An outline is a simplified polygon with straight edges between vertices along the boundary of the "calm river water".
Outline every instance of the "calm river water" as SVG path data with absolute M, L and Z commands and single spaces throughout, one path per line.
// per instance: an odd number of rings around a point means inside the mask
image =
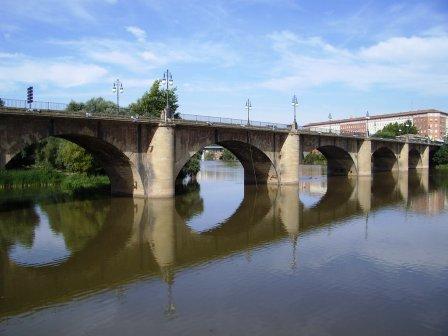
M 448 176 L 411 172 L 406 175 L 383 174 L 370 178 L 327 178 L 323 176 L 304 176 L 299 186 L 275 187 L 244 187 L 242 166 L 229 166 L 219 162 L 205 162 L 196 185 L 184 189 L 176 198 L 159 200 L 101 197 L 79 200 L 58 196 L 55 192 L 29 191 L 25 194 L 1 193 L 0 201 L 0 335 L 352 335 L 448 335 L 448 204 L 447 194 Z

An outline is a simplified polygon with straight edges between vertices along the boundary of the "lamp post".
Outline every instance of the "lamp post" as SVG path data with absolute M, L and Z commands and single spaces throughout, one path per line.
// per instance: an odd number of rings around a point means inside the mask
M 248 98 L 245 105 L 245 107 L 247 111 L 247 125 L 250 125 L 250 111 L 252 108 L 251 102 Z
M 298 101 L 296 96 L 295 93 L 292 99 L 292 105 L 294 109 L 294 117 L 293 128 L 295 131 L 298 127 L 296 119 L 296 108 L 298 105 Z
M 366 134 L 368 138 L 369 136 L 369 121 L 370 117 L 369 112 L 368 110 L 366 113 Z
M 329 122 L 329 131 L 331 134 L 332 130 L 332 123 L 331 125 L 332 119 L 332 115 L 330 112 L 328 116 Z
M 119 95 L 123 93 L 124 89 L 123 88 L 122 82 L 118 79 L 113 83 L 113 87 L 112 89 L 113 93 L 116 93 L 116 98 L 117 110 L 118 115 L 120 111 L 119 102 Z
M 166 106 L 164 116 L 164 121 L 167 122 L 169 109 L 169 87 L 173 85 L 173 82 L 172 75 L 167 68 L 166 72 L 164 72 L 162 80 L 162 85 L 165 86 L 166 92 Z

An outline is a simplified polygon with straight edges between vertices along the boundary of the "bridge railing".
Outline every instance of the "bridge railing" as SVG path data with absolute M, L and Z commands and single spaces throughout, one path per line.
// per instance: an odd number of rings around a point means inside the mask
M 194 122 L 198 122 L 216 124 L 222 124 L 242 126 L 261 127 L 265 128 L 284 129 L 288 129 L 292 126 L 290 125 L 279 123 L 266 122 L 250 120 L 249 124 L 247 119 L 239 119 L 223 117 L 219 117 L 199 115 L 185 114 L 181 113 L 183 114 L 179 114 L 180 119 L 185 121 Z
M 54 110 L 61 111 L 65 110 L 67 108 L 67 104 L 63 103 L 36 101 L 30 104 L 28 104 L 26 100 L 10 99 L 6 99 L 0 98 L 3 103 L 3 106 L 9 108 L 23 109 L 27 109 L 31 108 L 32 109 L 54 111 Z
M 44 111 L 50 113 L 65 114 L 88 117 L 91 116 L 102 116 L 112 118 L 117 118 L 127 120 L 133 117 L 135 121 L 139 120 L 146 121 L 144 120 L 157 122 L 161 120 L 156 117 L 151 117 L 139 116 L 138 119 L 134 118 L 129 108 L 125 107 L 116 108 L 110 108 L 100 111 L 93 109 L 88 110 L 84 109 L 76 111 L 67 111 L 68 104 L 61 103 L 37 101 L 32 103 L 31 106 L 24 100 L 0 98 L 0 106 L 13 109 L 22 109 L 26 110 L 30 109 L 34 111 Z M 291 129 L 291 125 L 279 123 L 256 121 L 252 120 L 248 123 L 247 119 L 237 119 L 233 118 L 209 116 L 179 113 L 176 122 L 189 122 L 213 124 L 232 125 L 243 127 L 252 127 L 273 129 L 286 130 Z M 368 135 L 364 132 L 352 132 L 345 130 L 335 129 L 331 129 L 327 127 L 299 127 L 298 130 L 302 132 L 318 133 L 328 135 L 363 137 Z M 408 141 L 416 143 L 433 143 L 430 139 L 408 139 Z M 396 140 L 401 138 L 381 138 L 370 134 L 370 138 L 389 140 Z

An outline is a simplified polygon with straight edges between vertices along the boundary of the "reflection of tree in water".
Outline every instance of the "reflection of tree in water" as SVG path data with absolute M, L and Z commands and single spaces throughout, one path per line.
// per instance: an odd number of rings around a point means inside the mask
M 27 247 L 31 247 L 34 239 L 34 231 L 39 222 L 39 218 L 33 206 L 32 202 L 28 202 L 25 204 L 21 203 L 12 203 L 8 204 L 8 210 L 0 210 L 0 248 L 4 248 L 7 246 L 17 243 Z
M 83 201 L 78 201 L 50 204 L 43 204 L 42 209 L 48 216 L 50 226 L 54 232 L 60 233 L 64 236 L 65 246 L 73 252 L 81 249 L 87 244 L 89 240 L 97 235 L 105 223 L 107 215 L 110 209 L 110 204 L 108 200 L 87 200 Z
M 200 195 L 200 184 L 196 181 L 190 181 L 189 183 L 185 184 L 178 185 L 176 188 L 176 202 L 175 206 L 178 213 L 183 220 L 188 220 L 197 215 L 201 214 L 204 210 L 204 202 Z

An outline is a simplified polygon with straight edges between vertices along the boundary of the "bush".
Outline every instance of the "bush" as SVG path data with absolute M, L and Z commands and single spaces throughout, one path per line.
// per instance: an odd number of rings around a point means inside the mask
M 228 149 L 224 148 L 223 153 L 221 159 L 224 161 L 236 161 L 238 160 L 236 156 L 231 152 Z
M 310 152 L 304 159 L 304 164 L 307 165 L 327 165 L 327 161 L 324 155 L 320 153 Z
M 433 161 L 438 165 L 447 165 L 448 163 L 448 145 L 446 144 L 445 144 L 437 150 L 438 151 L 434 154 Z

